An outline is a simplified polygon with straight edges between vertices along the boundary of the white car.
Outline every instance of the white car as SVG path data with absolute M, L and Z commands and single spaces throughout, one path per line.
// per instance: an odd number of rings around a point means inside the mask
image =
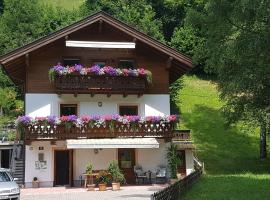
M 0 200 L 19 200 L 20 198 L 20 189 L 18 185 L 15 181 L 17 180 L 13 178 L 9 172 L 9 170 L 8 169 L 0 168 Z

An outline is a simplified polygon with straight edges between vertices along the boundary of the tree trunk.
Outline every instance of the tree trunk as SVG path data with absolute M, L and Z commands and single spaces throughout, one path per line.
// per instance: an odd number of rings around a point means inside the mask
M 260 128 L 260 159 L 266 159 L 267 157 L 267 153 L 266 138 L 266 125 L 264 124 L 262 124 Z

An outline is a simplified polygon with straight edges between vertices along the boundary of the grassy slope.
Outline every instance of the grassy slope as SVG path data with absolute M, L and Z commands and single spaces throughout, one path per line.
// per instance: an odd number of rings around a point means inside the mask
M 82 4 L 85 0 L 40 0 L 43 2 L 47 4 L 50 4 L 61 7 L 72 10 L 72 9 L 76 9 L 79 8 L 80 4 L 81 6 Z
M 199 183 L 194 186 L 190 192 L 186 195 L 185 199 L 189 200 L 204 199 L 270 199 L 270 174 L 270 160 L 262 161 L 258 160 L 258 147 L 259 139 L 257 130 L 250 129 L 240 124 L 233 127 L 226 127 L 223 118 L 219 109 L 222 105 L 218 98 L 218 94 L 215 85 L 209 81 L 199 79 L 195 77 L 184 77 L 184 87 L 181 91 L 179 102 L 176 103 L 181 109 L 182 121 L 184 122 L 183 126 L 192 130 L 192 135 L 196 148 L 196 152 L 201 160 L 205 163 L 206 174 Z

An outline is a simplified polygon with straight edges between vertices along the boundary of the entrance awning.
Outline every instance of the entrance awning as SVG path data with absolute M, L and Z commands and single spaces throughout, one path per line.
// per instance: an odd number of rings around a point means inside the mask
M 70 149 L 90 149 L 109 148 L 159 148 L 159 144 L 157 140 L 154 138 L 114 138 L 112 139 L 77 139 L 67 140 L 67 148 Z

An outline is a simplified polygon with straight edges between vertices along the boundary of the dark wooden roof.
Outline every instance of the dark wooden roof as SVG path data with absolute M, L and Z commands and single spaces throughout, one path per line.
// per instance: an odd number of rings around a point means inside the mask
M 184 73 L 192 68 L 192 62 L 190 58 L 170 47 L 156 40 L 126 24 L 122 22 L 111 16 L 103 11 L 100 11 L 73 24 L 59 30 L 37 40 L 14 50 L 4 55 L 0 56 L 0 62 L 4 67 L 15 60 L 39 48 L 57 40 L 92 24 L 100 21 L 104 21 L 117 29 L 124 32 L 139 41 L 163 53 L 172 59 L 172 64 L 175 72 L 179 72 L 179 75 Z

